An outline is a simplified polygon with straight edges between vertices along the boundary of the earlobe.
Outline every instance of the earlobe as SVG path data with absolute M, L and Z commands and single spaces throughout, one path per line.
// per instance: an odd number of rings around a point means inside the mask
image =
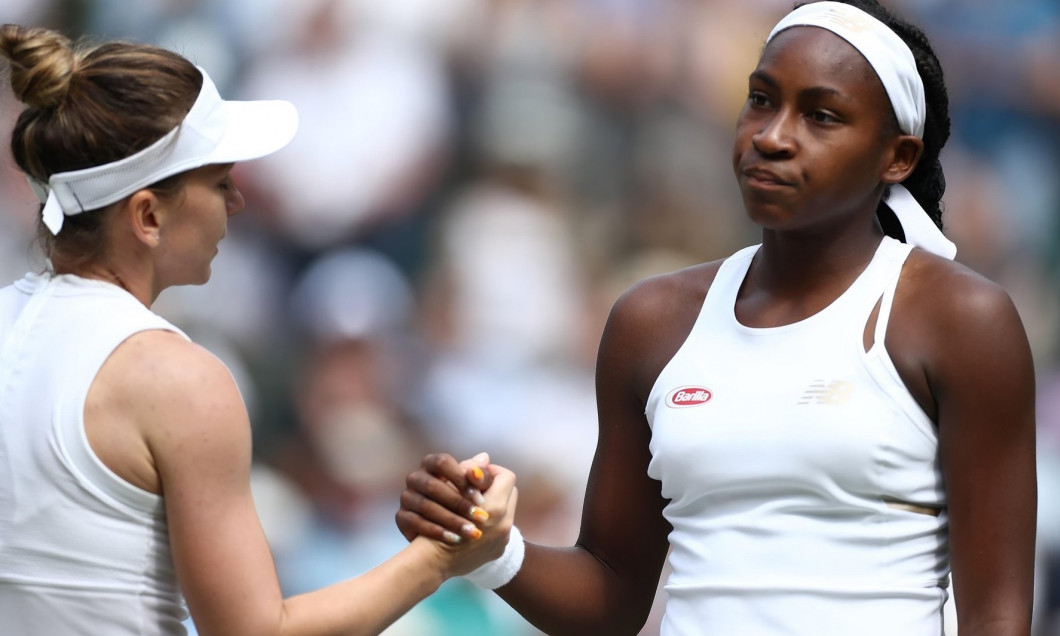
M 890 159 L 881 178 L 884 183 L 889 184 L 899 183 L 907 179 L 916 167 L 923 152 L 924 145 L 923 140 L 912 135 L 900 135 L 895 139 Z

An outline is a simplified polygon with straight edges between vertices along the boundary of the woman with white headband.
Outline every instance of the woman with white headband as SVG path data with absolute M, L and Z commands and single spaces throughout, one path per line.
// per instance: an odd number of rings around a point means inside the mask
M 232 102 L 221 99 L 208 76 L 181 56 L 153 46 L 119 42 L 77 48 L 55 31 L 7 25 L 0 28 L 0 52 L 9 62 L 9 79 L 17 97 L 26 104 L 15 125 L 10 148 L 43 201 L 41 232 L 52 271 L 30 275 L 0 290 L 0 632 L 7 636 L 61 636 L 67 634 L 182 635 L 188 610 L 200 634 L 230 636 L 376 634 L 448 579 L 503 553 L 514 508 L 514 475 L 496 468 L 497 483 L 474 511 L 480 528 L 469 521 L 442 542 L 422 538 L 364 575 L 309 594 L 284 599 L 250 491 L 251 438 L 248 416 L 233 379 L 223 364 L 149 309 L 160 292 L 173 285 L 206 283 L 229 217 L 241 211 L 245 201 L 229 175 L 233 163 L 276 152 L 292 139 L 298 118 L 287 102 Z
M 522 542 L 517 532 L 486 585 L 548 634 L 636 634 L 645 621 L 669 550 L 662 635 L 837 636 L 940 636 L 951 575 L 960 635 L 1029 635 L 1036 520 L 1034 378 L 1028 342 L 1013 304 L 1002 289 L 953 261 L 955 246 L 941 233 L 940 201 L 944 187 L 938 156 L 948 135 L 948 104 L 940 66 L 923 33 L 870 0 L 805 4 L 780 20 L 763 49 L 736 126 L 733 165 L 747 213 L 762 229 L 762 242 L 722 260 L 642 281 L 617 301 L 604 331 L 597 369 L 599 440 L 584 503 L 580 537 L 573 548 L 556 549 Z M 467 464 L 437 453 L 409 477 L 397 520 L 406 537 L 435 536 L 457 525 L 469 504 L 457 495 L 433 496 L 442 508 L 421 504 L 442 479 L 464 488 Z

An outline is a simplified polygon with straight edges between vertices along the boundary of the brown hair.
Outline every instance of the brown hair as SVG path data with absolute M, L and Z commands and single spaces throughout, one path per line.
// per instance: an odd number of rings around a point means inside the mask
M 202 86 L 202 75 L 189 61 L 177 54 L 153 45 L 121 41 L 93 44 L 83 41 L 76 43 L 55 30 L 9 25 L 0 26 L 0 55 L 9 60 L 9 80 L 15 95 L 26 107 L 16 121 L 11 140 L 11 150 L 18 167 L 35 179 L 46 182 L 52 174 L 96 166 L 116 161 L 141 151 L 177 126 L 192 106 Z M 62 230 L 54 238 L 41 222 L 38 226 L 38 235 L 46 255 L 75 267 L 94 261 L 104 251 L 103 228 L 106 215 L 96 211 L 65 218 Z M 151 186 L 164 194 L 172 192 L 180 175 Z

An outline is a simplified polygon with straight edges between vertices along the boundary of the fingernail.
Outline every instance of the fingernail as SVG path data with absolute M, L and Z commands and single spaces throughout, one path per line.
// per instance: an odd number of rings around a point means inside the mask
M 484 497 L 478 489 L 474 488 L 469 488 L 467 492 L 468 495 L 474 503 L 480 506 L 485 503 Z
M 475 466 L 472 470 L 473 475 L 476 480 L 480 481 L 484 479 L 484 472 L 481 467 Z
M 443 531 L 443 539 L 447 542 L 453 544 L 457 544 L 461 543 L 462 539 L 459 535 L 450 531 Z
M 464 533 L 473 540 L 477 540 L 481 538 L 482 534 L 483 534 L 481 530 L 472 524 L 468 524 L 463 527 Z
M 489 513 L 483 509 L 477 506 L 473 506 L 470 511 L 470 516 L 476 520 L 482 522 L 487 521 L 490 517 Z

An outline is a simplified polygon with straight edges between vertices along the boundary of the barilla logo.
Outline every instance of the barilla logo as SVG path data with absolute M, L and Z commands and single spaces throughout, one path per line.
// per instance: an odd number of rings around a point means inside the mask
M 710 400 L 712 396 L 712 392 L 704 387 L 692 386 L 687 386 L 678 388 L 670 392 L 666 400 L 666 404 L 671 407 L 676 408 L 692 407 L 704 404 Z

